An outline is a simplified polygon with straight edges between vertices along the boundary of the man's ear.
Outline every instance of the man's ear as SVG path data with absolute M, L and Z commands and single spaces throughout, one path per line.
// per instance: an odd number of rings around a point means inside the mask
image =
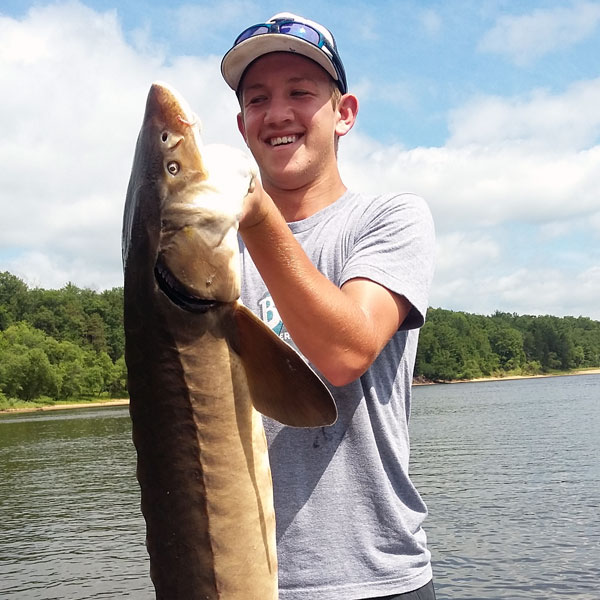
M 338 120 L 336 126 L 335 131 L 338 136 L 342 136 L 349 132 L 355 123 L 358 111 L 358 98 L 352 94 L 344 94 L 339 101 L 337 108 Z
M 245 125 L 243 118 L 243 116 L 241 112 L 240 111 L 237 115 L 237 121 L 238 129 L 240 132 L 246 143 L 247 144 Z

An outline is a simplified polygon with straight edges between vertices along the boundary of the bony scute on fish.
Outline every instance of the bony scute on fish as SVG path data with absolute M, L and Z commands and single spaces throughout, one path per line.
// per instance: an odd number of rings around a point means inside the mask
M 198 121 L 183 98 L 166 84 L 156 83 L 151 87 L 138 140 L 127 195 L 123 222 L 124 316 L 130 404 L 142 510 L 146 523 L 151 577 L 159 600 L 275 600 L 277 596 L 277 562 L 275 544 L 275 520 L 267 448 L 260 412 L 290 426 L 324 426 L 336 421 L 336 409 L 329 391 L 303 359 L 239 302 L 240 285 L 237 229 L 243 201 L 255 175 L 253 164 L 242 152 L 221 146 L 202 146 Z

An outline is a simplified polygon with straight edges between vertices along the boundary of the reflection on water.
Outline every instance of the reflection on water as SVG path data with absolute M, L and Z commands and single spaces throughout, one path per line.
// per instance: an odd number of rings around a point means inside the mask
M 549 598 L 561 597 L 583 600 L 597 600 L 600 596 L 600 513 L 598 509 L 600 484 L 600 376 L 586 376 L 419 387 L 415 389 L 411 431 L 413 452 L 411 464 L 412 475 L 431 512 L 425 524 L 433 556 L 436 585 L 440 599 Z
M 597 600 L 600 576 L 600 516 L 598 508 L 600 481 L 600 375 L 416 387 L 411 421 L 412 475 L 431 512 L 426 523 L 433 561 L 438 600 L 565 598 L 580 600 Z M 144 544 L 144 523 L 139 508 L 139 491 L 135 477 L 135 454 L 130 437 L 130 423 L 127 407 L 114 407 L 0 416 L 0 599 L 5 600 L 74 600 L 112 598 L 146 599 L 155 597 L 148 575 L 148 560 Z
M 143 520 L 140 511 L 135 469 L 135 454 L 130 439 L 130 423 L 127 407 L 5 415 L 0 418 L 0 466 L 3 470 L 0 485 L 0 599 L 49 599 L 153 598 L 153 589 L 148 579 Z

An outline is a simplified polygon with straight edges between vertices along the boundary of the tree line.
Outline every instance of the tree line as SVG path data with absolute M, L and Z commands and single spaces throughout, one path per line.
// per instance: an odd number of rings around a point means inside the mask
M 0 401 L 9 398 L 28 401 L 43 397 L 56 400 L 91 397 L 123 397 L 127 395 L 124 355 L 123 307 L 123 288 L 117 287 L 99 292 L 69 284 L 58 290 L 32 288 L 10 272 L 0 272 Z M 525 316 L 500 312 L 487 316 L 430 307 L 420 338 L 415 368 L 415 377 L 432 381 L 444 381 L 519 374 L 537 374 L 600 366 L 600 322 L 583 317 Z
M 99 293 L 70 284 L 58 290 L 30 288 L 19 278 L 8 272 L 1 272 L 0 277 L 0 401 L 9 398 L 27 401 L 45 397 L 55 400 L 92 397 L 126 397 L 126 369 L 124 359 L 123 288 L 114 288 Z
M 414 375 L 428 380 L 443 381 L 470 379 L 489 376 L 532 375 L 600 366 L 600 322 L 584 317 L 565 317 L 520 315 L 502 312 L 487 316 L 431 308 L 428 312 L 426 322 L 421 331 Z

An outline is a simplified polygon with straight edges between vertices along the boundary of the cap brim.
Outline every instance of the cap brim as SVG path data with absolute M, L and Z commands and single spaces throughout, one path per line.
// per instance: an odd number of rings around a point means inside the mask
M 237 91 L 241 79 L 246 68 L 256 59 L 266 54 L 274 52 L 289 52 L 302 55 L 312 60 L 321 66 L 337 82 L 338 76 L 332 62 L 321 48 L 300 38 L 296 38 L 286 34 L 273 34 L 258 35 L 247 39 L 231 48 L 224 57 L 221 64 L 221 72 L 226 82 L 233 90 Z

